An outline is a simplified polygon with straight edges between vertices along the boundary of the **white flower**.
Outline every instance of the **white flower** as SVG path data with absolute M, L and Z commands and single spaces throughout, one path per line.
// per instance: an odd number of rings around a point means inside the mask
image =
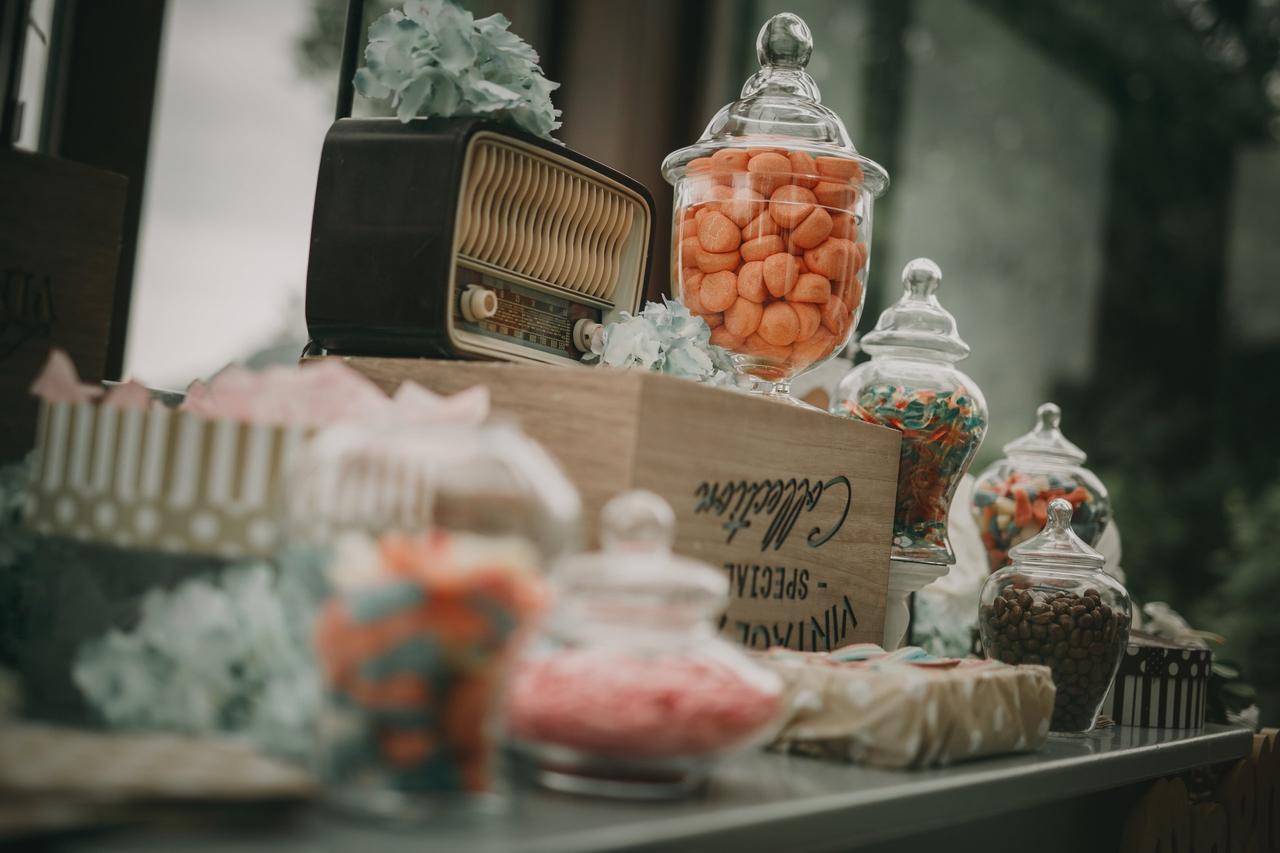
M 584 356 L 584 361 L 597 361 L 611 367 L 638 367 L 678 377 L 721 386 L 737 386 L 738 380 L 731 354 L 723 348 L 710 344 L 710 329 L 702 318 L 694 315 L 681 303 L 664 299 L 663 303 L 648 302 L 637 316 L 620 311 L 620 319 L 605 326 L 600 334 L 592 339 L 592 351 Z

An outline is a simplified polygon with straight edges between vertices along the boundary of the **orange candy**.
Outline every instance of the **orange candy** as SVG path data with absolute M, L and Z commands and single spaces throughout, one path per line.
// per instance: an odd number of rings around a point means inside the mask
M 856 198 L 856 192 L 853 187 L 845 183 L 839 183 L 827 181 L 821 181 L 815 187 L 813 191 L 819 203 L 832 208 L 847 208 L 851 206 Z
M 735 251 L 741 242 L 741 228 L 722 212 L 713 211 L 697 220 L 697 234 L 700 245 L 709 252 L 718 253 L 725 253 Z
M 770 197 L 769 210 L 771 216 L 781 227 L 790 229 L 801 223 L 814 210 L 815 194 L 806 188 L 790 185 L 783 185 L 774 190 Z
M 794 286 L 799 276 L 799 266 L 795 257 L 784 252 L 780 252 L 770 255 L 763 263 L 763 273 L 766 286 L 771 295 L 778 298 L 785 296 Z
M 742 236 L 744 241 L 755 239 L 760 237 L 780 234 L 780 228 L 776 221 L 771 217 L 767 210 L 763 210 L 742 229 Z
M 851 214 L 845 212 L 832 215 L 832 227 L 830 236 L 853 240 L 857 234 L 856 224 Z
M 761 304 L 740 297 L 724 312 L 724 325 L 732 335 L 744 338 L 756 332 L 760 324 L 764 308 Z
M 757 303 L 763 303 L 769 296 L 764 280 L 764 264 L 760 261 L 750 261 L 741 268 L 738 273 L 737 283 L 739 295 L 744 299 Z
M 759 324 L 758 334 L 770 346 L 785 347 L 795 343 L 800 331 L 800 320 L 792 306 L 784 302 L 775 302 L 764 308 Z
M 816 175 L 820 174 L 817 169 L 816 162 L 812 156 L 802 151 L 791 151 L 788 156 L 793 174 L 792 181 L 796 186 L 812 189 L 818 182 Z
M 742 348 L 748 354 L 765 358 L 778 362 L 786 362 L 792 355 L 792 346 L 776 346 L 769 343 L 758 333 L 749 337 L 743 341 Z
M 798 367 L 806 366 L 827 356 L 834 350 L 839 343 L 838 338 L 825 328 L 818 328 L 811 337 L 797 343 L 794 347 L 791 360 L 794 365 Z
M 734 304 L 738 298 L 736 277 L 733 272 L 726 270 L 708 273 L 702 280 L 700 292 L 701 305 L 705 313 L 716 313 L 724 311 Z
M 786 183 L 791 170 L 790 161 L 786 155 L 770 151 L 766 151 L 751 157 L 747 166 L 747 171 L 753 175 L 751 185 L 760 192 L 769 196 L 776 188 Z
M 697 235 L 697 224 L 692 218 L 685 218 L 680 224 L 678 235 L 681 240 L 689 237 L 693 237 Z
M 806 341 L 814 335 L 821 326 L 821 310 L 819 306 L 814 304 L 801 302 L 789 302 L 799 318 L 800 328 L 797 338 L 797 344 Z
M 710 159 L 717 169 L 724 169 L 735 172 L 746 170 L 751 155 L 744 149 L 725 148 L 719 150 L 712 154 Z
M 681 301 L 694 314 L 704 314 L 700 296 L 701 284 L 704 276 L 700 271 L 690 274 L 686 270 L 681 287 Z
M 703 314 L 699 315 L 707 324 L 709 328 L 714 329 L 719 327 L 723 324 L 724 318 L 724 313 L 711 313 L 709 314 Z
M 739 252 L 735 251 L 720 253 L 710 252 L 700 247 L 696 256 L 697 267 L 705 273 L 711 273 L 736 270 L 740 262 Z
M 825 303 L 830 299 L 832 294 L 830 281 L 825 277 L 816 273 L 806 273 L 800 276 L 787 296 L 788 302 L 799 303 Z
M 816 159 L 817 173 L 823 176 L 844 181 L 853 181 L 861 183 L 863 176 L 862 171 L 858 163 L 853 160 L 841 158 L 823 156 Z
M 679 249 L 679 258 L 681 267 L 692 267 L 697 265 L 697 255 L 702 250 L 696 236 L 690 236 L 681 239 Z
M 833 334 L 838 337 L 842 337 L 847 325 L 852 320 L 852 312 L 844 301 L 839 297 L 834 296 L 824 303 L 821 310 L 823 325 Z
M 714 345 L 733 350 L 737 350 L 741 348 L 744 342 L 743 338 L 733 335 L 726 326 L 723 326 L 713 329 L 710 338 L 710 342 Z
M 821 207 L 814 207 L 804 220 L 794 227 L 789 239 L 797 247 L 802 250 L 815 248 L 830 236 L 833 226 L 833 219 L 826 209 Z
M 785 244 L 781 235 L 776 234 L 760 237 L 743 243 L 740 248 L 741 257 L 745 261 L 762 261 L 770 256 L 785 251 Z
M 719 203 L 719 208 L 721 212 L 734 222 L 735 226 L 740 229 L 750 224 L 765 208 L 767 203 L 761 195 L 750 188 L 741 187 L 736 189 L 732 197 Z
M 848 240 L 837 238 L 829 238 L 818 246 L 804 253 L 805 263 L 809 270 L 820 274 L 833 281 L 845 281 L 853 275 L 855 269 L 853 265 L 856 255 L 855 244 Z

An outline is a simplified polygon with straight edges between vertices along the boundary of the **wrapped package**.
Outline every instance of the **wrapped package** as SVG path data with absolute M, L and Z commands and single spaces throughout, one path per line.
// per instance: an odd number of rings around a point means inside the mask
M 894 768 L 939 766 L 980 757 L 1038 749 L 1045 742 L 1056 694 L 1049 669 L 1042 666 L 1011 666 L 992 661 L 934 659 L 911 647 L 889 654 L 880 653 L 862 661 L 840 660 L 850 655 L 773 651 L 762 657 L 766 664 L 785 679 L 788 712 L 773 745 L 774 749 L 843 761 Z

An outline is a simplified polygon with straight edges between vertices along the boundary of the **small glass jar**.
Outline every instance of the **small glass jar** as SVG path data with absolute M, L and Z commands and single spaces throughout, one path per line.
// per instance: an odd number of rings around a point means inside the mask
M 1048 506 L 1046 524 L 1042 532 L 1011 550 L 1012 564 L 988 576 L 980 595 L 979 626 L 985 656 L 1008 663 L 1049 666 L 1057 690 L 1050 729 L 1057 733 L 1077 734 L 1091 731 L 1126 647 L 1131 619 L 1131 601 L 1123 585 L 1102 571 L 1106 560 L 1072 531 L 1072 503 L 1057 497 Z
M 987 430 L 987 406 L 976 383 L 953 365 L 970 353 L 970 348 L 958 335 L 954 318 L 941 306 L 936 296 L 942 273 L 932 261 L 922 258 L 908 262 L 902 274 L 904 292 L 899 301 L 883 312 L 874 330 L 863 337 L 860 345 L 872 358 L 855 368 L 841 381 L 831 406 L 832 413 L 896 429 L 902 433 L 892 552 L 893 559 L 950 566 L 956 559 L 947 535 L 947 518 L 951 501 Z
M 696 143 L 672 153 L 662 163 L 663 177 L 675 187 L 672 245 L 673 294 L 712 327 L 711 342 L 732 351 L 738 372 L 756 377 L 755 389 L 791 403 L 788 384 L 794 376 L 825 361 L 845 346 L 861 315 L 869 266 L 873 200 L 886 189 L 889 177 L 882 167 L 857 152 L 840 117 L 820 103 L 820 92 L 805 68 L 814 47 L 809 29 L 798 16 L 786 12 L 769 19 L 757 37 L 757 54 L 761 67 L 742 87 L 740 99 L 720 109 Z
M 496 719 L 512 656 L 537 620 L 549 596 L 542 569 L 575 543 L 579 505 L 576 491 L 542 449 L 510 426 L 371 426 L 344 423 L 321 432 L 304 447 L 291 468 L 288 514 L 290 548 L 283 564 L 306 589 L 315 610 L 311 630 L 316 663 L 323 685 L 314 763 L 331 803 L 349 811 L 410 820 L 487 811 L 503 803 L 496 767 Z
M 507 736 L 513 748 L 531 763 L 537 780 L 546 787 L 573 793 L 640 799 L 675 797 L 701 786 L 711 765 L 722 756 L 765 741 L 782 711 L 780 679 L 718 634 L 715 621 L 728 603 L 728 579 L 711 566 L 672 555 L 675 518 L 668 503 L 650 492 L 630 492 L 608 503 L 602 515 L 603 552 L 572 557 L 553 572 L 558 603 L 540 638 L 517 667 L 507 705 Z
M 1066 439 L 1060 429 L 1061 411 L 1056 404 L 1046 403 L 1037 408 L 1035 429 L 1004 446 L 1005 457 L 987 467 L 978 477 L 973 496 L 972 511 L 979 527 L 992 572 L 1006 565 L 1010 548 L 1036 534 L 1046 522 L 1048 502 L 1060 497 L 1069 501 L 1073 508 L 1072 526 L 1075 534 L 1091 547 L 1097 547 L 1110 521 L 1110 501 L 1103 483 L 1083 465 L 1087 457 L 1085 452 Z

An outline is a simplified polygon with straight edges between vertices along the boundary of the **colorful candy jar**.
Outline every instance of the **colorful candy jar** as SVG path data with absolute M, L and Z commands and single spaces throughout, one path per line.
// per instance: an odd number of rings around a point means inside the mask
M 782 708 L 780 679 L 754 662 L 740 648 L 720 638 L 715 623 L 728 602 L 728 579 L 713 567 L 671 554 L 675 520 L 670 506 L 656 494 L 631 491 L 606 505 L 602 518 L 603 552 L 575 557 L 559 566 L 553 576 L 558 602 L 541 638 L 517 667 L 507 705 L 507 735 L 515 750 L 528 759 L 540 784 L 568 792 L 627 798 L 675 797 L 699 787 L 713 762 L 729 753 L 764 742 Z
M 1057 404 L 1046 403 L 1037 408 L 1035 429 L 1003 447 L 1006 457 L 992 464 L 979 475 L 974 491 L 972 510 L 988 554 L 991 572 L 1007 564 L 1010 548 L 1031 537 L 1045 525 L 1049 501 L 1065 498 L 1073 508 L 1072 527 L 1078 537 L 1091 546 L 1097 546 L 1110 520 L 1110 504 L 1106 489 L 1098 478 L 1082 465 L 1087 457 L 1083 451 L 1065 438 L 1059 428 L 1061 413 Z
M 315 657 L 324 692 L 317 736 L 316 767 L 332 803 L 349 810 L 411 820 L 502 805 L 495 768 L 495 720 L 512 657 L 549 599 L 542 568 L 574 540 L 578 513 L 577 493 L 543 450 L 508 426 L 389 428 L 343 425 L 322 432 L 303 449 L 290 483 L 289 520 L 292 546 L 286 565 L 309 585 L 316 612 L 312 629 Z
M 985 655 L 1007 663 L 1049 666 L 1057 689 L 1050 731 L 1071 734 L 1091 731 L 1129 639 L 1131 603 L 1124 586 L 1102 571 L 1106 561 L 1072 531 L 1073 504 L 1060 497 L 1049 502 L 1044 530 L 1011 550 L 1012 564 L 988 576 L 980 595 L 979 627 Z
M 941 282 L 941 271 L 931 260 L 920 258 L 907 263 L 902 276 L 904 292 L 899 301 L 882 313 L 874 330 L 863 337 L 861 346 L 872 358 L 852 370 L 839 384 L 831 409 L 833 413 L 897 429 L 902 435 L 892 554 L 896 560 L 947 565 L 956 561 L 947 534 L 947 513 L 957 487 L 979 447 L 987 429 L 987 409 L 983 395 L 973 380 L 953 366 L 969 354 L 970 348 L 958 335 L 954 318 L 940 304 L 935 294 Z
M 817 85 L 804 70 L 813 48 L 811 32 L 797 15 L 786 13 L 772 17 L 759 32 L 756 51 L 762 68 L 743 85 L 740 98 L 719 110 L 696 143 L 669 154 L 662 166 L 663 175 L 675 188 L 672 246 L 673 293 L 712 327 L 712 342 L 732 351 L 739 371 L 757 377 L 756 389 L 787 399 L 791 378 L 841 351 L 857 324 L 865 297 L 874 199 L 886 189 L 889 177 L 882 167 L 857 153 L 839 116 L 821 104 Z

